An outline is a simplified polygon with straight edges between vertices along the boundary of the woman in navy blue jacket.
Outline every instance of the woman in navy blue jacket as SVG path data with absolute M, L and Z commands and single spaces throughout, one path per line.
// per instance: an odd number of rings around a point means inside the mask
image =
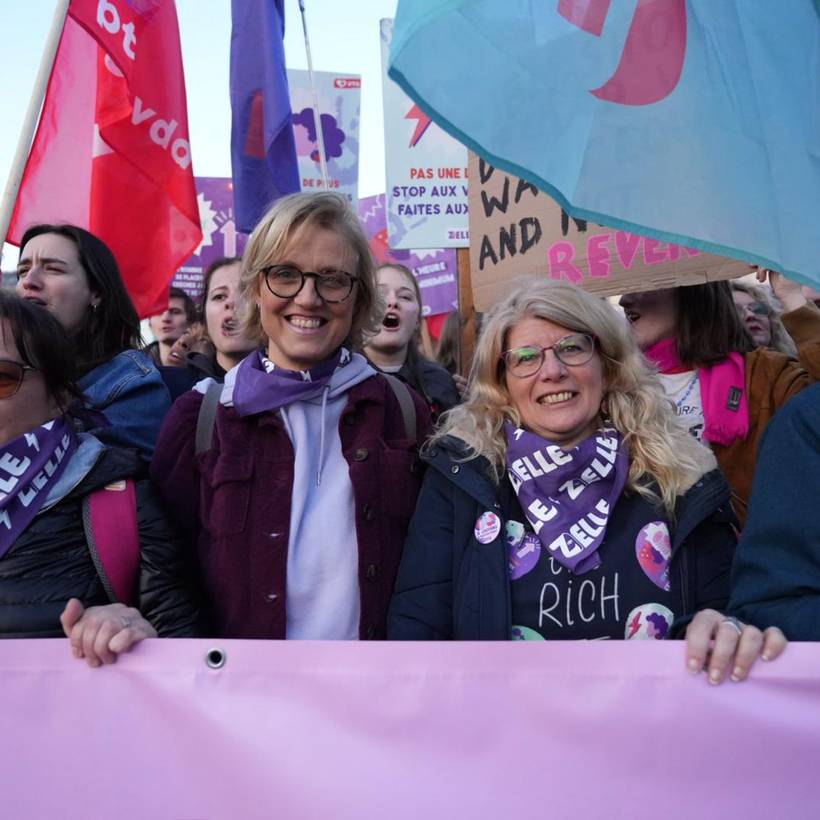
M 786 643 L 778 629 L 761 632 L 721 613 L 729 597 L 729 576 L 735 541 L 729 489 L 710 452 L 684 432 L 621 317 L 605 302 L 571 285 L 526 280 L 490 312 L 478 345 L 466 402 L 449 413 L 427 452 L 428 469 L 406 543 L 389 618 L 388 637 L 403 639 L 604 639 L 663 638 L 687 632 L 687 664 L 694 673 L 706 667 L 711 682 L 744 678 L 758 654 L 775 657 Z

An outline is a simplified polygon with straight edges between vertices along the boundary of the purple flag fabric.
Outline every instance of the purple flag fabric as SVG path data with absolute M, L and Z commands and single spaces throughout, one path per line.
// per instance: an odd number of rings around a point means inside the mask
M 94 670 L 72 658 L 66 639 L 0 641 L 0 731 L 6 740 L 0 758 L 4 818 L 197 818 L 215 820 L 282 817 L 303 820 L 428 820 L 466 818 L 629 818 L 633 820 L 763 820 L 816 818 L 820 795 L 817 761 L 820 748 L 820 646 L 794 642 L 777 662 L 756 664 L 749 681 L 714 686 L 686 672 L 683 643 L 658 641 L 453 642 L 148 640 L 110 666 Z
M 236 222 L 239 231 L 250 233 L 268 206 L 283 195 L 301 190 L 300 185 L 284 56 L 284 15 L 283 0 L 232 0 L 232 25 L 230 71 L 230 95 L 232 111 L 232 131 L 231 146 Z

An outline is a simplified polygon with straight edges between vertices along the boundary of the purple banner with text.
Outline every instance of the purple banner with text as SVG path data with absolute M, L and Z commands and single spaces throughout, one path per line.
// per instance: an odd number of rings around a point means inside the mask
M 175 275 L 172 284 L 183 289 L 197 301 L 202 291 L 204 270 L 216 259 L 223 257 L 241 256 L 247 241 L 247 235 L 237 232 L 234 214 L 234 201 L 233 184 L 231 178 L 213 177 L 196 177 L 198 207 L 203 237 L 201 244 L 190 258 L 184 262 Z
M 815 818 L 820 800 L 820 781 L 816 772 L 820 746 L 820 646 L 793 643 L 778 662 L 758 665 L 749 681 L 715 687 L 685 671 L 682 642 L 400 643 L 150 640 L 112 666 L 94 670 L 72 658 L 66 640 L 3 641 L 0 663 L 0 731 L 5 740 L 0 765 L 4 817 L 15 818 L 271 818 L 378 818 L 382 820 L 501 817 L 699 819 Z

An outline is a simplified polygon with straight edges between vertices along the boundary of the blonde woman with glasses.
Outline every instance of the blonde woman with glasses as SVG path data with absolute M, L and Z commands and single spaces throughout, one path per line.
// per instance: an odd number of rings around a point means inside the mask
M 388 636 L 399 639 L 659 639 L 687 634 L 687 664 L 693 673 L 706 669 L 710 682 L 744 678 L 757 655 L 776 656 L 785 644 L 782 634 L 774 628 L 764 633 L 721 614 L 729 594 L 729 574 L 735 539 L 728 487 L 710 454 L 679 426 L 657 380 L 636 347 L 622 318 L 609 304 L 569 284 L 524 279 L 488 314 L 478 346 L 465 402 L 450 412 L 425 454 L 429 465 L 405 548 L 390 614 Z

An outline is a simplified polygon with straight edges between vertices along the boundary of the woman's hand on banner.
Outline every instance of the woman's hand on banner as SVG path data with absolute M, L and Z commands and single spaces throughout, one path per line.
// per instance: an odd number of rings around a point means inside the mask
M 770 627 L 763 631 L 749 624 L 745 624 L 735 618 L 711 609 L 698 611 L 686 630 L 687 667 L 694 674 L 705 671 L 711 684 L 720 684 L 728 675 L 734 683 L 745 679 L 758 657 L 770 662 L 780 656 L 788 643 L 784 635 L 777 627 Z
M 79 659 L 85 658 L 89 665 L 95 667 L 105 663 L 114 663 L 119 654 L 130 650 L 134 644 L 144 639 L 157 637 L 156 631 L 138 610 L 119 603 L 90 607 L 86 609 L 78 599 L 72 598 L 68 602 L 60 618 L 63 629 L 70 642 L 74 656 Z

